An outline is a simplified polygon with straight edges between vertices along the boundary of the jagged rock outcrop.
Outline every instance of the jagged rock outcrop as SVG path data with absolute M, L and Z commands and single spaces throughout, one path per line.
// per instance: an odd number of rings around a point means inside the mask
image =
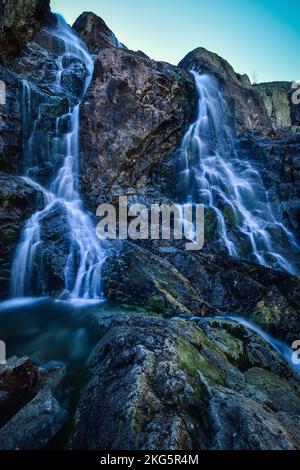
M 299 296 L 300 282 L 298 278 L 282 272 L 278 272 L 233 258 L 223 252 L 215 251 L 210 247 L 199 252 L 188 252 L 178 245 L 164 249 L 148 244 L 141 246 L 126 242 L 121 253 L 108 259 L 103 269 L 104 292 L 107 298 L 118 302 L 143 306 L 158 312 L 171 315 L 181 314 L 205 316 L 221 313 L 229 313 L 247 317 L 276 336 L 290 339 L 295 339 L 300 331 L 300 323 L 297 304 L 300 300 Z
M 119 47 L 120 44 L 112 31 L 108 27 L 102 18 L 91 12 L 85 12 L 80 15 L 73 25 L 73 28 L 79 35 L 88 47 L 90 52 L 93 54 L 98 54 L 100 50 L 110 46 Z
M 195 99 L 193 78 L 180 69 L 166 63 L 156 62 L 139 53 L 116 47 L 109 43 L 103 43 L 103 47 L 96 58 L 94 76 L 81 110 L 81 164 L 83 189 L 86 201 L 95 211 L 98 204 L 104 199 L 110 199 L 115 191 L 137 190 L 151 186 L 155 165 L 178 147 L 187 125 L 193 115 Z M 89 33 L 90 20 L 98 29 L 93 30 L 94 36 L 102 35 L 102 21 L 93 16 L 88 15 L 79 20 L 76 28 L 84 39 Z M 90 48 L 95 48 L 92 38 L 88 38 L 87 42 Z M 79 28 L 80 23 L 85 20 L 85 29 Z
M 256 335 L 247 334 L 243 327 L 230 326 L 224 322 L 218 325 L 205 325 L 204 330 L 187 323 L 141 316 L 124 315 L 111 318 L 109 328 L 106 320 L 99 319 L 99 326 L 106 327 L 106 332 L 89 359 L 90 379 L 82 393 L 77 411 L 72 449 L 107 450 L 133 449 L 154 450 L 176 450 L 231 449 L 238 450 L 294 449 L 299 448 L 299 426 L 300 404 L 298 396 L 299 390 L 299 381 L 266 342 Z M 291 419 L 295 422 L 293 427 L 288 426 Z
M 292 88 L 293 82 L 269 82 L 267 83 L 254 84 L 254 90 L 265 104 L 268 114 L 271 119 L 273 124 L 276 128 L 280 128 L 292 126 L 300 126 L 300 104 L 293 104 L 292 96 L 296 90 Z
M 0 172 L 0 225 L 1 229 L 0 242 L 0 297 L 6 297 L 9 292 L 9 283 L 11 266 L 14 250 L 20 239 L 21 231 L 29 217 L 39 208 L 43 206 L 43 195 L 32 186 L 19 177 L 14 177 Z
M 216 77 L 221 85 L 225 98 L 229 106 L 231 113 L 231 118 L 235 125 L 237 132 L 255 128 L 271 128 L 272 126 L 263 103 L 252 89 L 249 78 L 245 75 L 236 74 L 228 62 L 214 53 L 200 47 L 189 53 L 178 65 L 186 70 L 194 69 L 200 71 L 211 73 Z
M 0 5 L 0 57 L 4 62 L 8 63 L 21 52 L 24 46 L 33 39 L 34 35 L 44 24 L 50 20 L 50 0 L 1 0 Z

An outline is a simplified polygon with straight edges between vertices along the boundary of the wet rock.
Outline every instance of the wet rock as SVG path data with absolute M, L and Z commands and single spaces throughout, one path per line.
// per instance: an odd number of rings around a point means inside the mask
M 103 282 L 105 295 L 110 299 L 118 302 L 154 308 L 161 313 L 175 315 L 181 312 L 186 314 L 203 316 L 219 313 L 230 313 L 250 318 L 267 331 L 284 338 L 296 337 L 300 329 L 297 301 L 299 294 L 299 278 L 239 260 L 219 251 L 214 251 L 210 246 L 199 252 L 187 252 L 179 244 L 176 252 L 162 253 L 150 243 L 138 244 L 125 242 L 121 251 L 106 260 L 103 270 Z M 160 296 L 160 303 L 153 305 L 153 297 Z
M 83 63 L 77 59 L 72 59 L 74 60 L 69 60 L 69 63 L 63 62 L 64 69 L 62 73 L 61 80 L 62 87 L 69 93 L 76 95 L 78 98 L 82 95 L 84 83 L 87 75 L 87 71 Z
M 43 276 L 37 276 L 38 279 L 43 280 L 43 285 L 38 287 L 38 292 L 42 292 L 54 295 L 63 290 L 65 285 L 65 270 L 72 241 L 72 236 L 65 205 L 60 202 L 56 202 L 41 218 L 40 222 L 41 226 L 41 237 L 40 256 L 43 260 Z M 40 260 L 37 256 L 37 273 L 40 268 Z
M 186 70 L 200 70 L 204 72 L 212 73 L 218 80 L 224 93 L 224 97 L 228 104 L 231 113 L 231 117 L 238 132 L 250 129 L 263 127 L 264 128 L 271 128 L 272 124 L 262 101 L 252 89 L 249 79 L 243 75 L 237 74 L 235 72 L 228 62 L 216 54 L 200 47 L 189 53 L 178 65 Z
M 6 62 L 9 62 L 20 53 L 27 42 L 31 41 L 36 31 L 40 29 L 45 22 L 49 21 L 50 17 L 50 0 L 24 0 L 21 2 L 17 0 L 1 0 L 0 5 L 0 58 Z
M 32 394 L 36 391 L 39 381 L 39 371 L 37 367 L 30 358 L 26 357 L 20 358 L 12 357 L 4 364 L 0 364 L 0 389 L 10 394 L 15 396 L 27 394 Z
M 212 432 L 214 435 L 210 449 L 217 450 L 231 449 L 234 450 L 296 450 L 293 440 L 293 436 L 282 425 L 275 415 L 260 404 L 251 399 L 246 398 L 239 394 L 230 391 L 216 390 L 210 404 L 210 411 L 212 423 Z
M 104 291 L 107 298 L 123 303 L 134 304 L 152 309 L 159 312 L 170 313 L 183 312 L 192 315 L 192 312 L 199 315 L 209 314 L 211 310 L 210 305 L 205 302 L 199 293 L 193 286 L 189 279 L 183 275 L 180 267 L 176 267 L 166 259 L 152 252 L 130 243 L 125 243 L 120 254 L 109 259 L 103 269 L 103 279 Z
M 61 429 L 67 421 L 68 417 L 67 411 L 62 408 L 52 395 L 50 390 L 46 388 L 38 393 L 35 398 L 17 413 L 4 427 L 0 429 L 0 450 L 35 450 L 42 449 Z
M 55 392 L 61 384 L 65 376 L 66 372 L 66 365 L 63 363 L 55 361 L 51 361 L 51 362 L 44 364 L 39 368 L 41 388 L 49 388 L 53 392 Z
M 83 390 L 77 411 L 72 449 L 100 449 L 104 450 L 135 449 L 151 450 L 156 449 L 196 450 L 203 449 L 299 449 L 299 402 L 298 393 L 299 383 L 287 371 L 285 380 L 274 374 L 274 388 L 271 379 L 263 381 L 261 373 L 270 378 L 272 374 L 264 370 L 259 374 L 254 374 L 249 362 L 246 348 L 244 354 L 247 360 L 238 365 L 234 357 L 228 358 L 216 342 L 210 340 L 202 329 L 189 323 L 128 314 L 114 317 L 109 325 L 106 324 L 107 332 L 96 347 L 89 360 L 90 376 L 89 382 Z M 279 395 L 285 394 L 297 402 L 293 406 Z M 293 412 L 294 428 L 290 429 L 287 424 Z M 237 344 L 237 337 L 233 336 L 229 342 Z M 274 360 L 283 363 L 275 353 Z M 99 315 L 99 327 L 103 320 Z M 277 382 L 281 388 L 276 388 Z
M 0 225 L 1 229 L 0 234 L 0 296 L 3 297 L 7 296 L 9 289 L 10 269 L 15 247 L 19 243 L 21 231 L 24 226 L 26 220 L 39 208 L 43 207 L 43 198 L 42 194 L 21 178 L 12 176 L 0 172 Z
M 22 115 L 20 103 L 21 99 L 20 87 L 16 75 L 0 64 L 0 79 L 5 85 L 4 93 L 5 103 L 0 105 L 0 160 L 1 170 L 14 174 L 20 173 L 22 165 L 23 154 L 22 153 Z
M 35 396 L 39 389 L 40 385 L 40 375 L 38 367 L 34 364 L 30 358 L 26 357 L 21 358 L 13 357 L 8 359 L 6 364 L 0 364 L 0 427 L 2 426 Z

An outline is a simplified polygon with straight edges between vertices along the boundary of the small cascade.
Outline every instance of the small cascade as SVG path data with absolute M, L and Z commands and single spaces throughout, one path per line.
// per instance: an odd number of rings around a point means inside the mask
M 278 202 L 271 200 L 258 172 L 250 162 L 240 159 L 235 148 L 233 127 L 229 123 L 228 115 L 225 102 L 220 91 L 217 80 L 213 76 L 193 71 L 198 95 L 198 106 L 197 117 L 188 130 L 182 142 L 180 153 L 181 169 L 179 179 L 179 192 L 184 202 L 200 203 L 204 204 L 206 211 L 216 222 L 218 237 L 217 243 L 233 256 L 247 259 L 265 266 L 295 274 L 299 273 L 299 267 L 293 258 L 295 253 L 300 254 L 300 248 L 299 243 L 293 234 L 283 223 Z
M 262 338 L 267 343 L 287 362 L 291 369 L 295 371 L 300 377 L 300 364 L 293 363 L 293 355 L 295 354 L 295 350 L 290 347 L 284 342 L 273 337 L 264 331 L 257 325 L 249 320 L 243 317 L 227 314 L 223 315 L 216 315 L 209 317 L 205 317 L 201 318 L 197 317 L 193 317 L 189 318 L 189 322 L 190 321 L 198 323 L 204 322 L 208 320 L 228 320 L 235 323 L 239 324 L 243 326 L 247 329 L 252 331 Z
M 68 235 L 70 239 L 70 247 L 64 270 L 64 278 L 65 288 L 71 297 L 76 298 L 94 299 L 101 297 L 101 268 L 106 256 L 105 251 L 97 238 L 94 226 L 90 218 L 84 211 L 78 188 L 78 165 L 80 121 L 80 103 L 90 84 L 93 72 L 93 61 L 84 45 L 62 18 L 57 15 L 57 26 L 52 30 L 46 32 L 59 42 L 63 52 L 57 57 L 57 72 L 54 78 L 54 84 L 59 94 L 65 92 L 62 82 L 65 63 L 74 63 L 84 71 L 85 75 L 82 87 L 78 94 L 78 98 L 66 113 L 57 118 L 55 131 L 48 145 L 52 150 L 50 163 L 56 170 L 51 178 L 42 184 L 38 180 L 40 174 L 34 170 L 39 166 L 34 149 L 34 139 L 39 127 L 39 121 L 45 117 L 45 103 L 40 104 L 34 122 L 29 122 L 32 117 L 34 103 L 34 94 L 30 83 L 23 81 L 23 112 L 24 130 L 30 130 L 24 142 L 24 171 L 26 175 L 25 180 L 44 195 L 44 208 L 36 213 L 28 220 L 17 248 L 12 268 L 11 283 L 11 297 L 20 297 L 32 295 L 44 295 L 48 293 L 43 281 L 43 244 L 41 236 L 41 223 L 51 212 L 55 208 L 59 207 L 62 212 L 67 223 Z

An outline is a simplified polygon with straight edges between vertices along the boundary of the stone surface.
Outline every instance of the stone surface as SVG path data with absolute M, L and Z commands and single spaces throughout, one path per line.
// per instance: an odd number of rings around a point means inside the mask
M 103 200 L 111 200 L 113 194 L 118 191 L 140 191 L 151 186 L 154 182 L 156 165 L 178 147 L 194 111 L 195 99 L 193 78 L 180 69 L 162 62 L 156 62 L 135 52 L 112 47 L 101 50 L 96 58 L 94 77 L 81 109 L 81 152 L 82 186 L 85 200 L 95 214 L 98 204 Z
M 281 128 L 291 126 L 300 126 L 300 104 L 297 105 L 292 102 L 292 95 L 295 91 L 292 87 L 292 82 L 268 82 L 266 83 L 260 83 L 253 86 L 254 90 L 262 100 L 272 121 L 273 125 L 277 128 Z
M 299 132 L 278 131 L 270 135 L 256 131 L 249 131 L 240 135 L 237 144 L 237 151 L 240 158 L 250 160 L 261 176 L 264 186 L 269 193 L 270 203 L 277 206 L 279 210 L 281 219 L 290 230 L 300 239 L 300 134 Z M 294 262 L 298 253 L 292 253 Z M 284 246 L 284 237 L 281 241 L 282 248 Z M 287 258 L 292 254 L 286 253 Z
M 0 429 L 0 450 L 35 450 L 42 449 L 61 429 L 67 421 L 68 417 L 68 413 L 62 408 L 52 395 L 50 389 L 45 388 L 40 391 L 36 397 L 16 414 L 4 427 Z
M 290 335 L 295 338 L 300 331 L 300 324 L 297 304 L 300 290 L 300 282 L 299 278 L 236 259 L 222 252 L 215 252 L 210 248 L 195 253 L 187 252 L 179 246 L 174 252 L 161 253 L 150 244 L 141 246 L 126 241 L 121 252 L 108 259 L 103 269 L 104 292 L 108 298 L 117 302 L 137 305 L 174 315 L 181 313 L 202 316 L 221 313 L 231 313 L 249 318 L 266 330 L 278 336 L 286 338 Z
M 141 316 L 124 315 L 113 318 L 104 336 L 93 352 L 89 361 L 90 379 L 82 393 L 77 412 L 72 449 L 91 449 L 114 450 L 126 449 L 161 450 L 241 449 L 246 450 L 284 449 L 289 450 L 299 448 L 300 443 L 297 437 L 299 432 L 299 379 L 295 378 L 275 352 L 273 362 L 278 365 L 281 377 L 264 369 L 252 369 L 246 346 L 238 365 L 231 353 L 227 355 L 217 344 L 218 328 L 214 330 L 215 338 L 213 343 L 200 328 L 188 323 Z M 239 340 L 237 331 L 227 332 L 232 344 L 238 344 Z M 294 413 L 294 429 L 287 426 L 287 415 Z M 262 381 L 263 373 L 269 380 Z M 274 376 L 274 388 L 270 378 Z M 296 402 L 292 406 L 290 400 Z M 286 399 L 281 398 L 286 393 Z
M 231 113 L 231 117 L 238 132 L 255 128 L 271 128 L 272 126 L 263 103 L 252 89 L 249 79 L 244 75 L 236 74 L 228 62 L 216 54 L 200 47 L 189 53 L 178 65 L 186 70 L 200 70 L 204 72 L 212 73 L 218 80 L 220 84 Z
M 50 19 L 50 0 L 1 0 L 0 5 L 0 57 L 4 62 L 9 62 L 21 52 L 26 43 L 32 40 L 34 35 L 42 26 L 46 22 Z
M 81 38 L 86 44 L 92 54 L 97 54 L 102 49 L 109 47 L 117 47 L 120 45 L 113 32 L 107 26 L 103 19 L 91 12 L 85 12 L 80 15 L 73 25 L 73 29 L 78 33 Z
M 0 364 L 0 389 L 12 395 L 17 395 L 32 394 L 36 391 L 39 381 L 39 371 L 37 367 L 30 358 L 26 357 L 20 358 L 12 357 L 4 364 Z
M 12 176 L 0 172 L 0 228 L 0 293 L 0 297 L 6 297 L 9 292 L 9 288 L 10 270 L 15 248 L 20 239 L 22 229 L 26 221 L 37 209 L 43 205 L 43 198 L 42 194 L 21 178 Z
M 55 361 L 51 361 L 51 362 L 44 364 L 39 368 L 40 378 L 40 382 L 41 388 L 48 388 L 54 393 L 58 388 L 61 384 L 66 374 L 67 368 L 66 364 L 59 362 Z

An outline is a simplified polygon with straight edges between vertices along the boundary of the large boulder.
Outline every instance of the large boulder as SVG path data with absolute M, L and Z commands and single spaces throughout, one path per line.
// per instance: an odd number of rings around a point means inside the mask
M 112 318 L 104 336 L 94 350 L 89 361 L 90 377 L 82 392 L 76 415 L 72 444 L 72 449 L 81 450 L 201 450 L 205 449 L 238 450 L 299 449 L 299 418 L 300 414 L 299 381 L 275 352 L 270 353 L 270 346 L 258 337 L 255 343 L 251 337 L 243 344 L 240 339 L 243 334 L 243 327 L 229 327 L 223 324 L 222 328 L 206 325 L 205 330 L 188 323 L 141 316 L 123 315 Z M 256 367 L 258 347 L 260 341 L 260 366 Z M 99 319 L 99 326 L 107 324 L 107 320 Z M 214 334 L 214 342 L 209 339 L 208 334 Z M 290 427 L 289 422 L 292 418 L 294 425 Z
M 35 398 L 19 411 L 5 426 L 0 429 L 0 450 L 38 450 L 43 448 L 61 429 L 66 423 L 68 419 L 68 413 L 57 401 L 53 396 L 49 388 L 43 388 L 35 397 Z
M 20 53 L 25 45 L 33 39 L 34 35 L 50 18 L 50 0 L 1 0 L 0 5 L 0 58 L 5 62 L 9 62 Z
M 193 70 L 200 71 L 212 74 L 217 78 L 221 86 L 230 110 L 235 127 L 238 132 L 248 129 L 257 128 L 271 128 L 272 125 L 262 101 L 252 89 L 249 78 L 245 75 L 241 75 L 236 73 L 227 61 L 216 54 L 209 51 L 200 47 L 188 54 L 178 65 L 186 70 Z

